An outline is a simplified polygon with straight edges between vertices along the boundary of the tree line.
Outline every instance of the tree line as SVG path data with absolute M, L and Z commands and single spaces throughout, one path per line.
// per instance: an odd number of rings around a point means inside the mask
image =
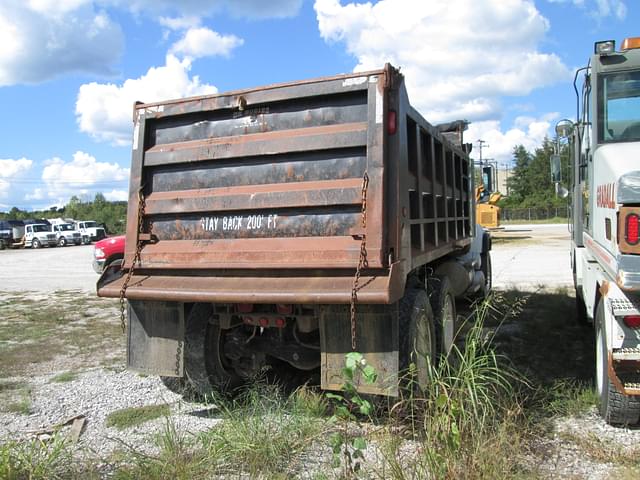
M 103 225 L 108 234 L 120 234 L 124 233 L 126 225 L 127 202 L 123 201 L 117 201 L 113 202 L 107 201 L 102 193 L 97 193 L 92 201 L 83 201 L 76 196 L 72 196 L 68 203 L 62 208 L 55 207 L 45 210 L 26 211 L 13 207 L 7 212 L 0 212 L 0 220 L 52 219 L 55 218 L 71 218 L 75 220 L 93 220 Z
M 517 145 L 513 151 L 513 167 L 511 176 L 507 180 L 508 196 L 503 197 L 499 205 L 506 208 L 534 208 L 538 207 L 547 208 L 567 206 L 567 199 L 555 194 L 555 186 L 551 178 L 551 155 L 556 152 L 556 142 L 545 138 L 541 146 L 535 149 L 533 153 L 526 150 L 523 145 Z M 569 148 L 565 145 L 561 145 L 559 149 L 561 164 L 561 185 L 568 189 L 570 173 Z

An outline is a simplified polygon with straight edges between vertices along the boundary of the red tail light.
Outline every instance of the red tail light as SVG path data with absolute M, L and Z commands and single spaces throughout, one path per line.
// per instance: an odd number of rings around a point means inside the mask
M 640 230 L 639 228 L 640 218 L 637 214 L 628 214 L 625 218 L 625 238 L 626 242 L 630 245 L 637 245 L 640 240 Z
M 624 317 L 623 316 L 623 320 L 626 325 L 630 328 L 640 328 L 640 315 L 629 315 Z
M 286 321 L 285 319 L 281 317 L 277 317 L 275 320 L 275 323 L 276 327 L 281 328 L 285 327 Z
M 396 111 L 392 110 L 388 110 L 387 125 L 387 130 L 389 135 L 393 135 L 396 133 L 397 129 L 397 115 Z
M 259 323 L 261 327 L 268 327 L 270 322 L 269 323 L 269 319 L 265 317 L 261 317 L 259 320 Z

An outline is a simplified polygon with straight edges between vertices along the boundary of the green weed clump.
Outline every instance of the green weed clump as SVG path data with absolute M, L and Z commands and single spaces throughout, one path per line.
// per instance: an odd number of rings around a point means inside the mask
M 72 478 L 70 470 L 72 463 L 71 454 L 62 436 L 56 435 L 46 442 L 36 439 L 25 441 L 10 441 L 0 445 L 0 478 L 8 480 L 18 480 L 27 479 L 31 480 Z
M 216 399 L 214 411 L 221 421 L 211 429 L 193 436 L 181 428 L 169 417 L 163 431 L 155 440 L 160 452 L 155 456 L 131 451 L 114 476 L 120 479 L 154 479 L 158 480 L 204 478 L 289 478 L 305 466 L 300 463 L 300 454 L 304 452 L 315 442 L 320 442 L 327 427 L 323 418 L 328 408 L 323 396 L 303 386 L 288 397 L 276 386 L 259 381 L 234 400 Z
M 151 405 L 139 407 L 131 407 L 115 411 L 109 414 L 106 419 L 106 425 L 110 427 L 114 427 L 121 430 L 133 427 L 152 420 L 163 417 L 168 417 L 171 413 L 169 404 L 160 404 L 158 405 Z
M 51 379 L 51 382 L 58 383 L 65 383 L 74 381 L 78 376 L 78 372 L 67 371 L 69 372 L 64 372 L 55 376 Z
M 259 382 L 235 400 L 228 402 L 222 401 L 218 402 L 221 412 L 222 422 L 211 430 L 203 434 L 200 439 L 203 447 L 210 457 L 216 459 L 215 469 L 217 474 L 229 474 L 241 471 L 253 476 L 259 473 L 268 477 L 286 474 L 294 470 L 297 457 L 325 432 L 326 427 L 322 417 L 326 409 L 326 405 L 320 396 L 304 388 L 287 397 L 275 386 L 269 386 Z
M 410 367 L 406 380 L 405 396 L 390 409 L 390 424 L 404 431 L 416 446 L 415 453 L 404 458 L 399 454 L 404 443 L 388 437 L 381 439 L 381 450 L 386 469 L 395 478 L 500 478 L 513 476 L 518 463 L 513 460 L 520 453 L 518 449 L 523 437 L 521 430 L 526 420 L 521 403 L 521 392 L 526 386 L 524 381 L 491 347 L 492 336 L 485 335 L 483 325 L 492 303 L 488 300 L 478 305 L 473 315 L 473 325 L 467 333 L 463 347 L 453 346 L 446 358 L 437 365 L 428 362 L 429 387 L 422 391 L 413 383 L 415 365 Z

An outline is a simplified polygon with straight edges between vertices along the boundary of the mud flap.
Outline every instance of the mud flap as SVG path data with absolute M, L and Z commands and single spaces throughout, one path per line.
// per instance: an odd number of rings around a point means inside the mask
M 184 308 L 182 303 L 175 302 L 143 301 L 129 300 L 128 305 L 128 317 L 129 321 L 127 353 L 127 365 L 131 369 L 148 374 L 175 377 L 181 377 L 183 373 L 184 315 Z
M 399 368 L 398 347 L 398 318 L 396 305 L 358 305 L 356 327 L 356 351 L 363 354 L 368 364 L 373 366 L 377 373 L 377 381 L 373 384 L 367 384 L 358 375 L 354 380 L 359 392 L 379 395 L 398 396 L 398 372 Z M 320 318 L 321 364 L 321 388 L 328 390 L 340 390 L 345 380 L 342 371 L 345 365 L 345 355 L 352 351 L 350 313 L 348 304 L 323 308 Z

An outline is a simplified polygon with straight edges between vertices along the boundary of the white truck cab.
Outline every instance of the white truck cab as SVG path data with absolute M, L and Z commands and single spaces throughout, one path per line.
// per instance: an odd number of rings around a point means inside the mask
M 50 246 L 52 247 L 57 245 L 56 235 L 50 229 L 50 225 L 44 224 L 29 224 L 25 225 L 25 247 L 30 247 L 36 249 L 42 246 Z
M 555 127 L 558 135 L 569 139 L 571 154 L 571 257 L 579 318 L 593 324 L 596 343 L 596 386 L 600 404 L 600 413 L 608 423 L 620 425 L 637 424 L 640 420 L 640 227 L 640 132 L 640 37 L 625 39 L 618 52 L 613 41 L 597 42 L 589 64 L 576 72 L 574 87 L 579 99 L 576 123 L 564 119 Z M 577 82 L 582 77 L 581 89 Z
M 97 241 L 102 239 L 106 237 L 106 233 L 103 227 L 94 221 L 76 221 L 75 224 L 76 229 L 82 234 L 83 242 L 87 244 L 93 241 Z
M 74 225 L 69 223 L 56 223 L 52 225 L 52 229 L 56 237 L 58 246 L 64 246 L 74 244 L 79 246 L 82 242 L 82 233 L 76 229 Z

